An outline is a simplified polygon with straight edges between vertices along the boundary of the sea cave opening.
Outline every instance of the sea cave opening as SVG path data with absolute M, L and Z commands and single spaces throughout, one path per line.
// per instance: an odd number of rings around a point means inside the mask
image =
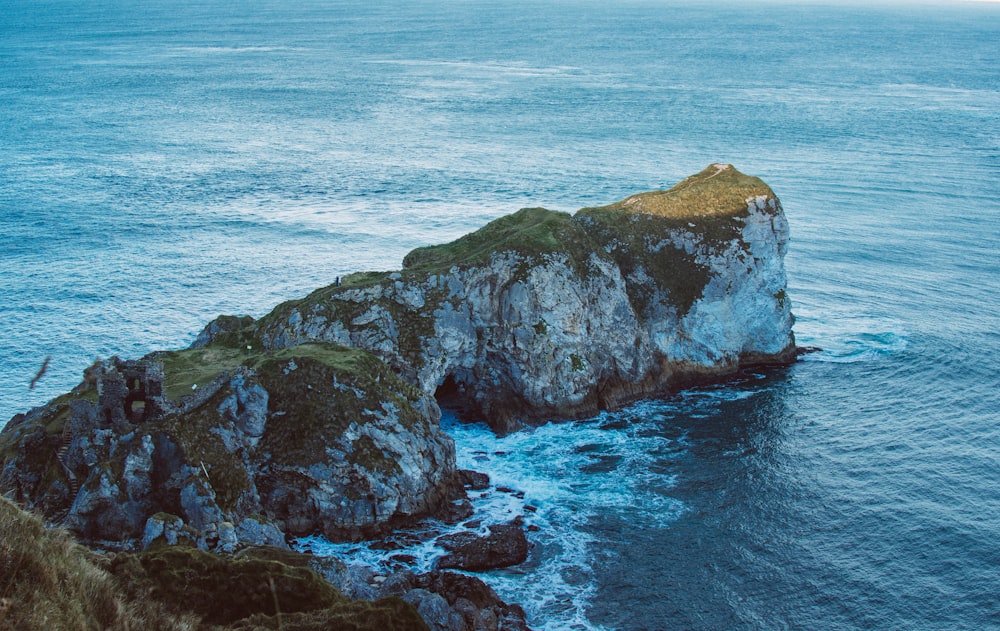
M 454 408 L 456 403 L 460 400 L 461 394 L 460 388 L 453 375 L 448 374 L 436 389 L 434 396 L 441 408 Z
M 436 389 L 434 396 L 439 406 L 443 411 L 452 413 L 462 423 L 473 423 L 483 421 L 482 415 L 473 403 L 466 390 L 466 386 L 455 379 L 454 375 L 448 374 Z

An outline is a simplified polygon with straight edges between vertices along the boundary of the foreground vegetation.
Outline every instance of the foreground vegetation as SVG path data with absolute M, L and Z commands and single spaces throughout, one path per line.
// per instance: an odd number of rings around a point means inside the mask
M 359 630 L 424 630 L 427 626 L 412 606 L 395 597 L 371 602 L 349 600 L 309 568 L 250 554 L 240 558 L 212 554 L 185 547 L 157 547 L 141 553 L 98 554 L 76 543 L 65 530 L 46 527 L 41 520 L 0 496 L 0 628 L 27 630 L 71 629 L 127 631 L 153 629 L 188 631 L 231 629 L 301 631 L 328 629 Z
M 0 496 L 0 628 L 21 629 L 100 629 L 127 630 L 140 628 L 190 630 L 199 628 L 195 616 L 169 613 L 161 604 L 148 600 L 133 601 L 126 597 L 114 578 L 102 566 L 105 560 L 75 542 L 64 530 L 46 528 L 41 519 L 22 510 Z

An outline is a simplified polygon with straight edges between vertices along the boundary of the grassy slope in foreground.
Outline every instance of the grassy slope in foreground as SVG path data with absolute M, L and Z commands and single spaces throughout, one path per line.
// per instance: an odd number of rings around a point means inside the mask
M 0 496 L 0 629 L 66 629 L 127 631 L 137 629 L 187 630 L 206 629 L 278 629 L 296 631 L 333 628 L 349 630 L 424 629 L 428 628 L 412 606 L 395 597 L 369 602 L 349 600 L 307 567 L 263 558 L 234 558 L 183 547 L 158 547 L 139 554 L 120 553 L 112 560 L 77 544 L 65 530 L 46 527 L 41 520 Z
M 0 617 L 0 629 L 120 629 L 139 628 L 162 629 L 192 629 L 193 618 L 171 615 L 154 603 L 147 601 L 130 602 L 126 599 L 111 575 L 97 566 L 98 556 L 78 544 L 63 530 L 46 528 L 40 519 L 22 510 L 5 498 L 0 497 Z

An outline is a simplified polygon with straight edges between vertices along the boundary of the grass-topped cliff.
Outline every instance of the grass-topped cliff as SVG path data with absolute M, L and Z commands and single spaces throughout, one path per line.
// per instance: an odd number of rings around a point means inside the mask
M 244 330 L 245 337 L 272 349 L 319 339 L 369 349 L 405 378 L 430 393 L 450 378 L 486 417 L 512 415 L 539 419 L 574 415 L 623 398 L 603 393 L 627 389 L 624 399 L 649 390 L 652 384 L 669 381 L 678 369 L 708 374 L 731 369 L 743 358 L 789 357 L 791 317 L 787 303 L 775 299 L 786 295 L 782 258 L 787 240 L 787 225 L 776 197 L 767 184 L 728 165 L 714 164 L 667 190 L 640 193 L 606 206 L 586 208 L 572 214 L 537 208 L 522 209 L 451 242 L 416 249 L 407 254 L 399 271 L 359 273 L 280 306 Z M 565 389 L 570 400 L 556 404 L 552 389 Z M 544 365 L 565 366 L 543 380 Z M 690 317 L 704 298 L 707 315 Z M 595 335 L 606 339 L 604 352 L 595 351 Z M 652 343 L 645 358 L 634 357 L 636 350 Z
M 447 244 L 429 246 L 415 249 L 404 257 L 403 266 L 408 272 L 445 273 L 454 266 L 464 267 L 487 264 L 494 254 L 501 252 L 511 252 L 531 257 L 557 253 L 570 255 L 583 254 L 592 249 L 592 245 L 584 232 L 572 220 L 571 215 L 542 208 L 526 208 L 491 222 L 482 228 Z
M 450 243 L 417 248 L 404 257 L 403 266 L 406 270 L 436 273 L 446 272 L 453 266 L 481 265 L 489 261 L 493 254 L 508 251 L 529 255 L 552 254 L 558 253 L 585 257 L 596 245 L 576 218 L 599 217 L 625 222 L 633 216 L 642 215 L 693 223 L 696 230 L 709 219 L 713 223 L 747 215 L 747 198 L 759 196 L 774 197 L 773 191 L 759 178 L 743 174 L 730 165 L 714 164 L 668 189 L 637 194 L 607 206 L 582 209 L 576 216 L 542 208 L 526 208 L 491 222 L 482 228 Z
M 454 471 L 454 447 L 438 426 L 434 402 L 368 351 L 316 342 L 273 351 L 219 342 L 197 348 L 153 353 L 143 361 L 162 368 L 165 411 L 156 416 L 116 423 L 105 417 L 107 401 L 95 392 L 102 382 L 106 392 L 119 370 L 128 370 L 129 362 L 111 361 L 100 365 L 96 379 L 22 418 L 15 418 L 0 434 L 0 490 L 74 529 L 89 540 L 137 541 L 154 515 L 181 516 L 193 542 L 213 548 L 225 523 L 241 532 L 258 521 L 267 527 L 266 540 L 280 539 L 280 533 L 307 534 L 319 530 L 331 537 L 354 538 L 383 531 L 397 523 L 431 512 L 452 490 L 448 483 Z
M 571 252 L 588 241 L 587 236 L 572 220 L 573 215 L 539 208 L 527 208 L 496 220 L 476 231 L 447 244 L 423 247 L 412 251 L 404 258 L 403 265 L 405 269 L 444 271 L 455 265 L 483 264 L 494 253 L 505 251 L 523 252 L 527 254 Z M 730 165 L 714 164 L 668 189 L 637 194 L 607 206 L 583 209 L 579 214 L 586 216 L 609 214 L 647 215 L 676 220 L 700 221 L 706 218 L 730 218 L 746 215 L 748 198 L 758 196 L 774 197 L 773 191 L 759 178 L 743 174 Z
M 356 322 L 369 306 L 352 297 L 360 290 L 370 291 L 373 299 L 394 321 L 407 323 L 398 328 L 400 350 L 418 350 L 422 339 L 433 332 L 428 313 L 439 306 L 448 292 L 424 295 L 426 306 L 410 310 L 396 300 L 385 298 L 386 290 L 400 282 L 413 285 L 460 270 L 486 266 L 497 256 L 509 256 L 516 266 L 509 282 L 523 279 L 531 267 L 556 259 L 566 261 L 581 277 L 593 273 L 592 258 L 613 260 L 631 280 L 630 294 L 638 311 L 644 311 L 654 288 L 667 293 L 679 314 L 685 314 L 700 296 L 711 274 L 704 257 L 734 241 L 746 248 L 741 239 L 742 219 L 748 215 L 748 199 L 758 197 L 775 200 L 774 193 L 761 179 L 741 173 L 731 165 L 714 164 L 668 189 L 637 194 L 603 207 L 584 208 L 573 215 L 541 208 L 526 208 L 493 221 L 479 229 L 452 242 L 418 248 L 404 256 L 402 269 L 396 272 L 366 272 L 346 275 L 341 284 L 322 287 L 300 300 L 288 301 L 245 330 L 244 339 L 261 342 L 260 331 L 266 331 L 263 341 L 274 344 L 285 321 L 293 311 L 342 322 L 349 334 L 368 324 Z M 419 364 L 424 360 L 417 351 L 406 356 L 407 364 Z M 673 234 L 674 242 L 665 248 L 661 244 Z
M 728 243 L 736 242 L 746 251 L 747 245 L 742 239 L 743 220 L 748 214 L 748 199 L 760 197 L 775 200 L 774 192 L 759 178 L 743 174 L 730 165 L 713 164 L 697 174 L 689 177 L 668 190 L 640 193 L 610 205 L 583 209 L 574 217 L 589 227 L 589 232 L 602 247 L 611 252 L 624 268 L 630 269 L 639 263 L 659 286 L 671 292 L 681 313 L 685 313 L 707 283 L 709 270 L 704 261 L 706 255 L 723 250 Z M 675 241 L 673 249 L 662 248 L 650 253 L 650 246 L 669 234 L 684 235 L 684 242 Z

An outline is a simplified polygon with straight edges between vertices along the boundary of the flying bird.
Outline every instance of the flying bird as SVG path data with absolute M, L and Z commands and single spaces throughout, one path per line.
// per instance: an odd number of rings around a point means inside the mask
M 31 381 L 29 385 L 29 390 L 33 390 L 38 381 L 39 381 L 46 372 L 50 361 L 52 356 L 47 356 L 44 360 L 42 366 L 34 377 Z

